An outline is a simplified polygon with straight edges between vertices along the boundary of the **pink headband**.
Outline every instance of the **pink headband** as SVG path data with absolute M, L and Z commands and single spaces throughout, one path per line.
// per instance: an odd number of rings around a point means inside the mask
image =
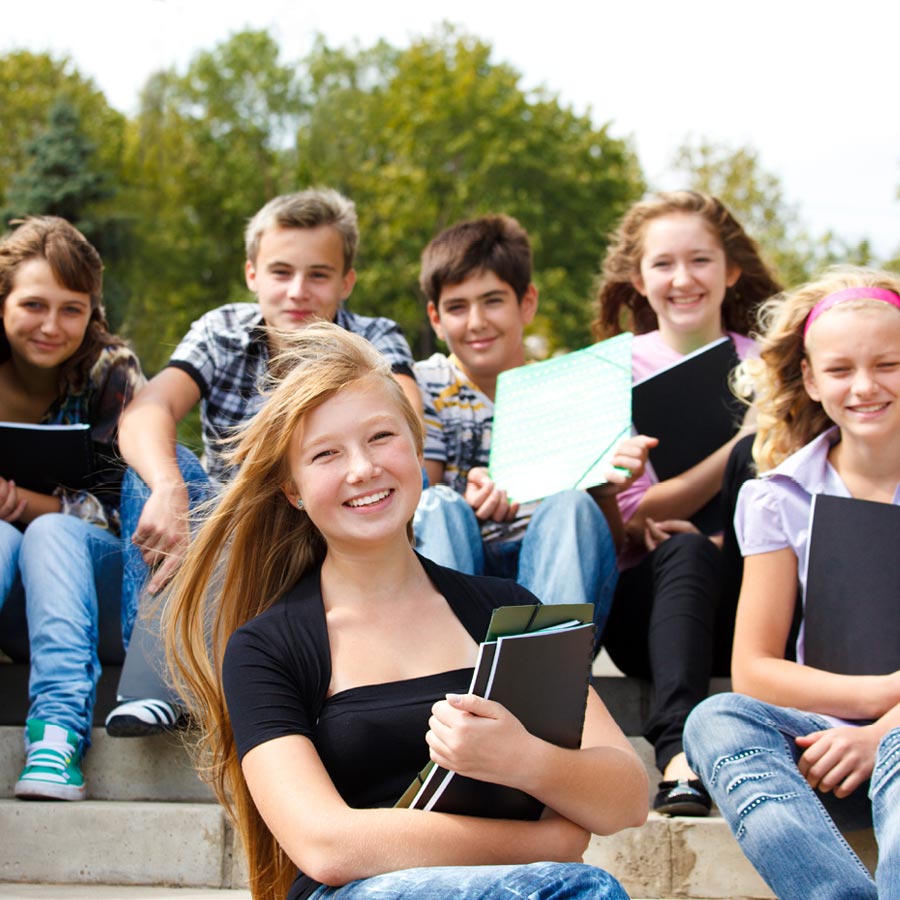
M 810 327 L 822 314 L 837 305 L 850 300 L 859 299 L 871 299 L 881 301 L 900 309 L 900 296 L 891 290 L 874 287 L 855 287 L 842 290 L 829 294 L 815 304 L 807 317 L 804 328 L 803 337 L 805 342 Z

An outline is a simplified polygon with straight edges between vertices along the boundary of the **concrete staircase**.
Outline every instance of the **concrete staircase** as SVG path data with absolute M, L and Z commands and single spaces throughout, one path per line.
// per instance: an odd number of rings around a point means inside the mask
M 23 686 L 23 666 L 0 665 L 0 900 L 208 900 L 247 898 L 245 867 L 233 829 L 205 786 L 196 775 L 178 738 L 110 739 L 100 726 L 94 728 L 92 749 L 86 757 L 85 770 L 90 799 L 79 803 L 25 802 L 14 800 L 12 791 L 22 764 L 21 726 L 23 693 L 17 700 L 9 692 Z M 707 819 L 669 819 L 652 814 L 644 827 L 593 840 L 585 859 L 616 874 L 633 898 L 772 898 L 772 894 L 744 858 L 723 821 L 715 815 Z M 609 674 L 600 678 L 599 690 L 626 733 L 637 734 L 650 695 L 645 683 Z M 96 720 L 98 726 L 109 707 L 119 672 L 112 669 L 104 674 Z M 870 832 L 853 837 L 867 865 L 874 864 L 874 843 Z M 653 785 L 658 779 L 649 745 L 639 737 L 632 740 L 648 767 Z

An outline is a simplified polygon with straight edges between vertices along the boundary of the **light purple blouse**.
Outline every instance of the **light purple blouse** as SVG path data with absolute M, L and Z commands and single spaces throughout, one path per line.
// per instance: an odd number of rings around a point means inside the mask
M 797 557 L 799 578 L 802 594 L 805 598 L 807 579 L 811 498 L 816 493 L 850 498 L 851 493 L 828 459 L 828 453 L 841 436 L 836 425 L 816 438 L 771 470 L 743 485 L 739 494 L 735 516 L 735 532 L 744 557 L 791 548 Z M 802 663 L 804 659 L 802 623 L 797 642 L 797 662 Z M 900 505 L 900 484 L 893 498 L 894 505 Z

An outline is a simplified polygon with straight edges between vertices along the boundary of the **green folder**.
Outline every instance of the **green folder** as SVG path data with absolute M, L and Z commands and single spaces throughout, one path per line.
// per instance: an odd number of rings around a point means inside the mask
M 617 445 L 631 433 L 631 333 L 625 333 L 581 350 L 503 372 L 497 380 L 489 468 L 491 479 L 518 503 L 540 500 L 565 489 L 581 489 L 603 484 Z

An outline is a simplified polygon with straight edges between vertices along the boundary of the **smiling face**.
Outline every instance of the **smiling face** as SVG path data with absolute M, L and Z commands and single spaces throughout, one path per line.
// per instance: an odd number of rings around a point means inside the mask
M 339 306 L 349 295 L 355 283 L 355 271 L 351 269 L 345 272 L 343 242 L 337 229 L 325 225 L 312 228 L 274 228 L 262 234 L 256 259 L 245 263 L 246 284 L 256 294 L 266 324 L 287 331 L 297 330 L 316 320 L 333 321 Z
M 498 374 L 525 363 L 523 338 L 525 327 L 533 320 L 537 306 L 537 289 L 531 284 L 519 302 L 512 287 L 492 272 L 486 271 L 473 275 L 460 284 L 446 286 L 442 289 L 437 304 L 428 303 L 428 314 L 436 335 L 446 343 L 472 381 L 491 395 Z
M 56 279 L 48 262 L 42 258 L 32 258 L 20 264 L 15 273 L 12 289 L 2 304 L 3 327 L 14 361 L 45 370 L 57 369 L 78 350 L 82 343 L 92 314 L 90 294 L 70 290 L 62 286 Z
M 305 416 L 291 443 L 290 481 L 284 485 L 284 492 L 293 506 L 301 498 L 305 511 L 322 534 L 330 550 L 353 547 L 371 548 L 398 540 L 407 541 L 406 527 L 414 512 L 421 492 L 421 463 L 409 424 L 394 394 L 382 380 L 370 378 L 349 385 Z
M 632 281 L 636 290 L 645 297 L 657 317 L 660 334 L 665 343 L 682 353 L 688 353 L 722 336 L 723 331 L 721 310 L 727 288 L 734 285 L 740 276 L 740 269 L 729 264 L 720 241 L 710 230 L 702 216 L 690 213 L 678 213 L 660 216 L 649 221 L 644 230 L 639 272 Z
M 890 438 L 900 433 L 900 312 L 888 304 L 875 302 L 863 308 L 838 306 L 821 315 L 810 327 L 806 342 L 807 357 L 802 364 L 805 389 L 811 398 L 821 403 L 826 414 L 840 427 L 844 436 L 861 436 L 865 441 L 880 436 Z

